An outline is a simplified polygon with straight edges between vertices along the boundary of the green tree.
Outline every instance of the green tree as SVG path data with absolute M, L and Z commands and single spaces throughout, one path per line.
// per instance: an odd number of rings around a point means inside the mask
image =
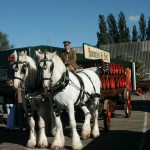
M 146 22 L 145 17 L 143 13 L 141 13 L 140 18 L 138 24 L 139 22 L 139 37 L 140 41 L 145 41 L 146 39 Z
M 132 34 L 132 42 L 137 42 L 138 40 L 138 34 L 136 26 L 134 24 Z
M 0 33 L 0 50 L 4 50 L 9 49 L 14 47 L 14 45 L 10 45 L 8 38 L 8 35 L 1 32 Z
M 143 72 L 144 68 L 143 66 L 145 65 L 141 62 L 143 61 L 138 60 L 136 61 L 135 62 L 135 68 L 136 76 L 136 80 L 139 81 L 145 79 L 145 77 L 141 77 L 141 75 L 139 75 Z
M 150 18 L 149 16 L 148 25 L 148 26 L 146 30 L 146 40 L 150 40 Z
M 119 38 L 120 42 L 119 40 L 120 44 L 122 42 L 129 42 L 130 41 L 130 37 L 129 33 L 130 33 L 129 29 L 126 25 L 126 21 L 124 13 L 121 11 L 118 16 L 118 24 L 119 34 Z
M 114 43 L 119 43 L 119 35 L 118 30 L 117 23 L 115 19 L 115 18 L 112 13 L 110 13 L 107 18 L 108 30 L 109 37 L 109 41 L 111 44 Z
M 125 33 L 126 41 L 126 42 L 130 42 L 130 31 L 129 27 L 126 27 Z
M 135 65 L 136 79 L 138 81 L 146 78 L 144 77 L 140 77 L 141 72 L 143 72 L 144 68 L 143 66 L 145 65 L 141 62 L 143 61 L 137 60 L 135 61 Z M 126 56 L 123 54 L 121 55 L 116 56 L 116 59 L 119 59 L 125 61 L 129 61 L 133 60 L 133 57 L 131 55 L 127 56 Z
M 97 46 L 100 47 L 100 45 L 104 44 L 108 44 L 109 42 L 107 30 L 107 28 L 104 15 L 99 15 L 99 28 L 100 32 L 97 32 L 97 36 L 98 40 Z

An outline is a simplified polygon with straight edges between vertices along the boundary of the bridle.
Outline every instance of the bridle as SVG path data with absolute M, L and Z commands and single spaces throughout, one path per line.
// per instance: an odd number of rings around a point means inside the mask
M 45 80 L 50 80 L 50 82 L 53 82 L 52 77 L 53 70 L 54 68 L 54 64 L 52 60 L 48 60 L 46 57 L 46 55 L 44 52 L 44 58 L 38 62 L 38 67 L 39 67 L 41 62 L 43 62 L 43 64 L 42 69 L 45 70 L 47 69 L 47 63 L 45 62 L 51 62 L 52 64 L 50 68 L 51 77 L 47 78 L 42 77 L 43 82 Z
M 49 91 L 50 91 L 52 95 L 54 95 L 63 89 L 68 85 L 69 81 L 69 74 L 67 68 L 66 70 L 62 75 L 58 81 L 51 87 Z M 52 63 L 50 67 L 50 69 L 51 77 L 47 78 L 43 78 L 45 77 L 41 78 L 44 80 L 42 81 L 46 80 L 50 80 L 50 84 L 51 83 L 53 82 L 52 77 L 53 75 L 54 63 L 52 59 L 50 60 L 49 61 L 46 57 L 46 54 L 44 54 L 44 58 L 43 59 L 39 61 L 39 65 L 42 61 L 43 62 L 43 66 L 41 67 L 44 71 L 45 70 L 47 69 L 47 65 L 46 62 L 50 62 Z
M 28 68 L 29 64 L 28 62 L 24 61 L 19 61 L 19 59 L 17 56 L 17 61 L 16 61 L 11 64 L 11 67 L 12 69 L 14 64 L 15 66 L 14 70 L 13 68 L 14 72 L 18 72 L 19 70 L 19 69 L 18 65 L 21 64 L 22 64 L 22 69 L 21 67 L 20 73 L 24 74 L 24 77 L 22 78 L 15 76 L 14 75 L 14 79 L 19 79 L 21 82 L 21 86 L 25 81 L 26 69 Z

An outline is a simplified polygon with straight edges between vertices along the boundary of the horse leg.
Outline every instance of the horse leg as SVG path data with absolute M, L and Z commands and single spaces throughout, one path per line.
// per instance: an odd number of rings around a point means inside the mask
M 70 125 L 72 129 L 72 148 L 76 150 L 78 150 L 82 149 L 83 145 L 82 147 L 82 141 L 81 143 L 80 137 L 77 131 L 76 126 L 75 116 L 74 105 L 72 105 L 72 106 L 68 108 L 69 117 Z
M 65 138 L 63 132 L 62 122 L 61 121 L 60 116 L 56 117 L 55 115 L 55 119 L 56 131 L 54 139 L 53 143 L 52 141 L 51 149 L 62 149 L 64 147 L 65 143 Z
M 36 143 L 36 139 L 35 126 L 35 121 L 33 117 L 29 117 L 28 119 L 29 129 L 30 127 L 30 132 L 29 139 L 27 143 L 27 147 L 31 148 L 35 147 Z
M 53 114 L 49 117 L 51 117 L 51 132 L 52 136 L 55 136 L 56 132 L 56 128 L 54 115 Z
M 84 113 L 85 117 L 85 119 L 84 123 L 82 127 L 82 130 L 81 135 L 82 139 L 86 139 L 90 137 L 91 133 L 91 123 L 90 125 L 91 116 L 90 112 L 86 106 L 82 106 L 81 108 Z
M 48 142 L 45 131 L 45 122 L 43 118 L 44 118 L 45 111 L 45 107 L 41 107 L 44 105 L 42 103 L 41 106 L 38 113 L 39 113 L 39 119 L 38 123 L 39 129 L 39 133 L 38 146 L 42 148 L 44 148 L 48 146 Z
M 90 109 L 92 116 L 93 122 L 92 135 L 95 139 L 97 137 L 101 134 L 100 133 L 98 125 L 98 110 L 97 106 L 99 99 L 100 98 L 95 98 L 95 104 L 91 105 Z
M 51 131 L 52 136 L 55 136 L 56 132 L 56 126 L 54 112 L 53 114 L 54 111 L 52 105 L 53 107 L 52 99 L 51 101 L 52 98 L 50 94 L 50 100 L 49 101 L 50 105 L 49 106 L 49 110 L 48 111 L 50 110 L 50 115 L 51 127 L 50 125 Z M 48 113 L 49 113 L 49 112 L 46 112 Z

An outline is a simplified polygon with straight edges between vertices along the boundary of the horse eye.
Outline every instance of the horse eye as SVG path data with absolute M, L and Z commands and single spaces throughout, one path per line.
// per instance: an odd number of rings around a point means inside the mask
M 25 74 L 26 72 L 27 65 L 25 64 L 24 63 L 21 69 L 21 73 Z

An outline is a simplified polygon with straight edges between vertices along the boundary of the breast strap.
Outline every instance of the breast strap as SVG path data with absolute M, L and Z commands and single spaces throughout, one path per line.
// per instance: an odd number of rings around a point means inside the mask
M 88 77 L 92 84 L 94 90 L 94 94 L 89 94 L 89 93 L 85 91 L 85 88 L 84 83 L 81 77 L 75 73 L 74 74 L 78 79 L 81 86 L 79 95 L 77 99 L 77 100 L 74 105 L 78 105 L 77 104 L 79 101 L 80 99 L 80 106 L 82 106 L 86 104 L 84 103 L 83 102 L 85 94 L 89 96 L 89 97 L 93 99 L 97 97 L 100 97 L 100 94 L 95 92 L 97 91 L 96 90 L 91 79 L 89 75 L 84 72 L 81 73 L 83 73 Z
M 68 69 L 62 76 L 59 80 L 49 91 L 53 96 L 62 91 L 69 83 L 69 76 Z

